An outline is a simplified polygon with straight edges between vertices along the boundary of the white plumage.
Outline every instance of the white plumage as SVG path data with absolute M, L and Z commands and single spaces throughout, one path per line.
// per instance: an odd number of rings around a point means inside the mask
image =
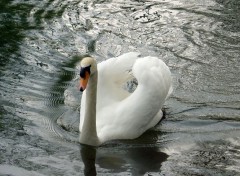
M 91 134 L 94 129 L 90 129 L 86 127 L 83 130 L 83 126 L 87 126 L 95 128 L 84 123 L 84 119 L 92 108 L 86 108 L 87 97 L 90 99 L 95 97 L 90 93 L 89 83 L 82 96 L 80 118 L 80 124 L 79 128 L 81 133 L 80 136 L 85 134 L 85 137 L 80 138 L 80 142 L 91 145 L 99 145 L 109 140 L 118 139 L 131 139 L 139 137 L 144 132 L 158 123 L 162 117 L 162 113 L 161 109 L 166 99 L 172 90 L 171 86 L 172 82 L 171 74 L 169 69 L 163 61 L 155 57 L 147 56 L 148 57 L 139 58 L 140 54 L 135 52 L 131 52 L 122 55 L 118 57 L 109 59 L 97 65 L 98 74 L 96 102 L 96 122 L 92 121 L 91 123 L 96 123 L 96 134 L 98 136 L 91 140 Z M 138 85 L 135 91 L 131 93 L 123 89 L 123 85 L 134 77 L 137 79 Z M 87 134 L 82 132 L 87 129 Z M 89 88 L 89 94 L 85 93 Z M 94 73 L 96 71 L 92 70 L 90 71 Z M 89 80 L 91 82 L 91 75 Z M 93 142 L 97 139 L 96 143 Z M 89 66 L 91 62 L 89 60 Z

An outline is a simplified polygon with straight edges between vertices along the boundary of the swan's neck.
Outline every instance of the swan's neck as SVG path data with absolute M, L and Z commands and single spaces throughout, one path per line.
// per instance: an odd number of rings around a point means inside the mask
M 96 125 L 96 111 L 97 93 L 97 82 L 98 76 L 96 71 L 89 79 L 88 84 L 86 90 L 86 95 L 85 112 L 83 125 L 80 136 L 80 143 L 95 146 L 99 145 L 99 142 L 97 134 Z

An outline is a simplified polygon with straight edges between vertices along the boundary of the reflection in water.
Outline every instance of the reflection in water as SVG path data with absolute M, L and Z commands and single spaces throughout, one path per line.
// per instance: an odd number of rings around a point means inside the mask
M 109 172 L 114 172 L 111 174 L 118 173 L 122 173 L 127 171 L 132 173 L 132 175 L 143 175 L 150 172 L 160 172 L 162 163 L 167 160 L 168 156 L 166 153 L 161 152 L 159 146 L 156 145 L 157 139 L 157 133 L 153 132 L 147 132 L 135 140 L 129 140 L 115 141 L 118 143 L 108 143 L 104 146 L 97 148 L 92 146 L 86 145 L 80 145 L 80 152 L 83 162 L 85 166 L 84 173 L 86 175 L 96 175 L 96 168 L 95 164 L 101 168 L 109 170 Z M 129 146 L 122 147 L 118 145 L 125 145 L 129 143 Z M 146 145 L 147 142 L 150 145 Z M 149 136 L 154 136 L 152 138 Z
M 133 162 L 132 163 L 133 173 L 137 175 L 142 175 L 148 172 L 160 172 L 160 168 L 162 163 L 167 160 L 168 155 L 166 153 L 160 152 L 158 148 L 156 147 L 141 147 L 139 148 L 133 148 L 129 149 L 126 155 L 130 157 L 131 158 Z
M 30 6 L 26 4 L 21 6 L 21 8 L 17 7 L 18 6 L 10 5 L 12 3 L 8 1 L 0 1 L 0 22 L 1 20 L 0 29 L 0 39 L 1 37 L 0 44 L 0 66 L 1 66 L 0 70 L 4 69 L 4 65 L 5 67 L 9 61 L 14 62 L 14 59 L 18 60 L 16 56 L 18 56 L 19 44 L 23 39 L 24 37 L 23 30 L 28 30 L 29 26 L 27 21 L 25 20 L 27 15 L 27 13 L 30 9 L 31 7 Z M 13 53 L 16 53 L 15 57 L 11 55 L 13 55 Z M 18 12 L 21 11 L 20 15 L 19 16 Z M 11 58 L 11 56 L 13 57 L 15 58 Z
M 96 169 L 95 165 L 96 155 L 96 147 L 81 144 L 80 148 L 80 152 L 82 159 L 83 162 L 85 166 L 84 170 L 84 174 L 87 176 L 92 176 L 96 175 Z
M 102 168 L 114 171 L 115 172 L 121 172 L 126 171 L 130 168 L 132 175 L 143 175 L 148 172 L 160 172 L 160 169 L 163 162 L 167 160 L 168 155 L 165 153 L 159 151 L 159 148 L 155 147 L 130 147 L 121 151 L 114 149 L 109 149 L 105 152 L 103 148 L 98 148 L 86 145 L 81 145 L 80 148 L 81 157 L 85 167 L 84 170 L 84 174 L 88 176 L 96 175 L 96 171 L 95 160 L 97 165 L 98 165 Z M 99 150 L 99 153 L 96 151 Z

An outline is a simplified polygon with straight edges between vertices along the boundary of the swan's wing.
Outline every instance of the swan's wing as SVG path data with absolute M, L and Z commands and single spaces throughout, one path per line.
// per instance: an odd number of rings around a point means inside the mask
M 140 55 L 140 53 L 134 52 L 128 52 L 130 53 L 126 53 L 120 56 L 115 58 L 111 58 L 103 62 L 98 64 L 98 69 L 100 76 L 99 76 L 102 82 L 107 81 L 117 84 L 123 83 L 127 80 L 129 79 L 130 73 L 135 62 L 138 59 Z
M 105 61 L 98 64 L 98 103 L 98 108 L 101 108 L 108 105 L 109 104 L 120 101 L 130 95 L 129 94 L 126 90 L 123 89 L 124 82 L 125 83 L 132 78 L 133 78 L 132 72 L 132 68 L 135 62 L 140 54 L 136 52 L 129 52 L 131 53 L 127 53 L 115 58 L 111 58 Z
M 133 73 L 136 78 L 138 82 L 138 86 L 136 90 L 129 96 L 118 103 L 111 106 L 107 107 L 107 112 L 101 112 L 100 116 L 102 116 L 101 121 L 99 121 L 99 136 L 102 140 L 111 139 L 126 139 L 135 138 L 142 134 L 146 130 L 156 125 L 157 122 L 162 118 L 162 114 L 161 109 L 171 88 L 171 84 L 172 80 L 170 70 L 163 61 L 157 58 L 153 57 L 145 57 L 137 60 L 134 64 L 133 69 Z

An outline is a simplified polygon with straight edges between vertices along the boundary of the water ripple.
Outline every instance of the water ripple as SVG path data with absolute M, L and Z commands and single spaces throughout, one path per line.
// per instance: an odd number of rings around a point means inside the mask
M 240 77 L 239 51 L 240 49 L 239 0 L 207 0 L 191 2 L 186 0 L 122 1 L 108 1 L 68 0 L 64 1 L 56 0 L 37 1 L 33 0 L 26 1 L 14 0 L 10 2 L 0 1 L 0 9 L 5 13 L 0 13 L 0 38 L 4 41 L 0 43 L 0 103 L 0 124 L 1 140 L 0 149 L 4 155 L 0 160 L 5 162 L 18 163 L 16 167 L 25 168 L 54 175 L 59 174 L 59 165 L 71 150 L 75 155 L 78 149 L 68 150 L 71 143 L 66 142 L 67 149 L 63 147 L 64 140 L 76 142 L 78 137 L 79 110 L 80 96 L 76 88 L 79 69 L 78 63 L 84 55 L 92 55 L 100 62 L 110 57 L 116 56 L 129 51 L 140 51 L 144 55 L 151 55 L 160 57 L 168 64 L 172 72 L 174 92 L 166 103 L 167 119 L 139 139 L 131 141 L 115 141 L 101 148 L 105 157 L 99 157 L 97 169 L 104 174 L 111 172 L 109 168 L 114 167 L 106 161 L 119 161 L 119 170 L 128 174 L 133 170 L 144 164 L 132 149 L 141 148 L 140 153 L 146 148 L 157 155 L 161 149 L 170 156 L 161 166 L 158 160 L 158 172 L 160 167 L 163 174 L 168 175 L 194 175 L 198 174 L 207 175 L 212 175 L 219 171 L 224 171 L 228 176 L 238 172 L 233 159 L 239 162 L 239 158 L 233 154 L 239 150 L 238 135 L 239 131 Z M 36 155 L 45 153 L 47 157 L 60 154 L 61 161 L 57 160 L 57 171 L 52 168 L 46 168 L 42 165 L 51 160 L 45 159 L 43 163 Z M 38 154 L 30 153 L 33 159 L 26 158 L 21 152 L 27 150 L 14 144 L 21 143 L 24 147 L 26 140 L 29 148 L 41 150 Z M 122 158 L 127 158 L 123 162 L 107 154 L 109 147 Z M 20 153 L 16 160 L 15 155 L 7 155 L 7 148 L 12 150 L 19 149 Z M 57 145 L 52 145 L 51 141 L 58 141 Z M 74 176 L 78 172 L 72 168 Z M 43 153 L 43 144 L 47 149 Z M 135 159 L 139 162 L 128 162 Z M 221 170 L 225 162 L 226 167 Z M 82 57 L 73 57 L 80 54 Z M 110 167 L 104 168 L 104 164 Z M 125 165 L 130 163 L 134 165 Z

